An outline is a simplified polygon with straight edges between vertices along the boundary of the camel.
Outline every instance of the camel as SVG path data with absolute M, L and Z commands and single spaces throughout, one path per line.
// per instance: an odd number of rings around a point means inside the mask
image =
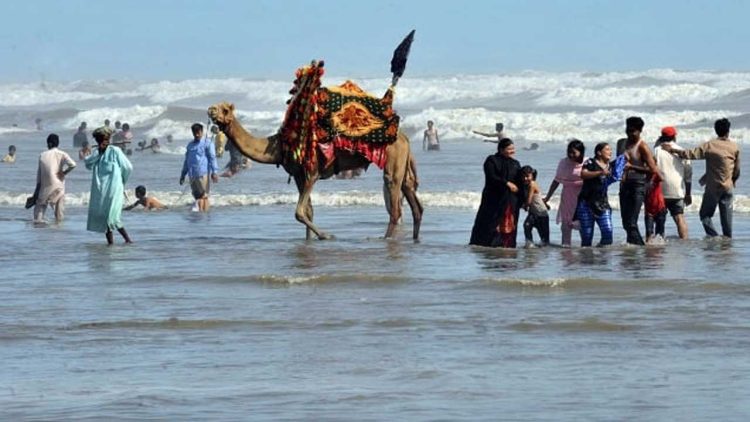
M 282 167 L 295 181 L 299 194 L 295 212 L 295 219 L 306 226 L 306 239 L 310 239 L 313 233 L 320 240 L 333 238 L 313 224 L 313 208 L 310 196 L 315 183 L 320 179 L 327 179 L 339 171 L 355 169 L 368 165 L 370 161 L 362 155 L 344 150 L 337 149 L 333 165 L 324 166 L 321 160 L 314 171 L 306 174 L 301 165 L 291 160 L 284 160 L 281 144 L 282 140 L 279 133 L 265 138 L 256 138 L 244 128 L 235 116 L 235 108 L 233 104 L 222 102 L 209 107 L 208 116 L 243 155 L 261 164 L 274 164 Z M 402 194 L 410 206 L 413 219 L 413 239 L 418 241 L 423 209 L 417 195 L 417 175 L 410 149 L 409 138 L 399 130 L 396 141 L 387 146 L 386 151 L 387 161 L 383 170 L 385 204 L 390 217 L 384 238 L 392 238 L 402 214 L 401 199 Z

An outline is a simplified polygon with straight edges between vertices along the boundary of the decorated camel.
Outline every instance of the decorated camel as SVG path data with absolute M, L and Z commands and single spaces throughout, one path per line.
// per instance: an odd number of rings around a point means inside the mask
M 342 150 L 336 150 L 333 163 L 326 165 L 322 161 L 309 173 L 299 164 L 291 160 L 285 160 L 281 135 L 277 134 L 263 138 L 255 137 L 244 128 L 234 115 L 234 104 L 220 103 L 209 107 L 208 112 L 211 119 L 237 148 L 242 154 L 259 163 L 280 165 L 293 178 L 299 193 L 295 214 L 295 218 L 306 226 L 306 237 L 310 239 L 312 231 L 319 239 L 327 239 L 331 237 L 316 227 L 313 222 L 313 208 L 310 197 L 314 184 L 320 179 L 328 179 L 338 171 L 358 169 L 371 163 L 363 154 Z M 408 137 L 399 130 L 397 140 L 385 147 L 385 166 L 383 170 L 385 200 L 390 218 L 385 235 L 386 239 L 392 236 L 402 214 L 401 203 L 402 193 L 411 208 L 413 220 L 413 238 L 418 240 L 423 209 L 416 194 L 416 174 L 413 166 Z
M 331 238 L 313 224 L 313 211 L 311 193 L 316 182 L 346 170 L 353 170 L 374 164 L 383 170 L 385 203 L 390 217 L 385 236 L 391 238 L 402 215 L 401 196 L 405 198 L 411 208 L 413 220 L 413 238 L 418 240 L 423 208 L 417 196 L 417 177 L 408 137 L 398 129 L 399 117 L 392 108 L 395 85 L 403 72 L 413 35 L 413 30 L 395 51 L 391 68 L 393 75 L 392 84 L 382 99 L 367 93 L 350 81 L 336 87 L 322 87 L 323 62 L 315 62 L 298 70 L 282 127 L 276 134 L 263 138 L 255 137 L 243 127 L 236 117 L 234 105 L 224 102 L 209 107 L 208 114 L 211 119 L 242 154 L 259 163 L 281 165 L 295 182 L 299 193 L 294 217 L 306 226 L 306 236 L 308 240 L 313 233 L 320 239 Z

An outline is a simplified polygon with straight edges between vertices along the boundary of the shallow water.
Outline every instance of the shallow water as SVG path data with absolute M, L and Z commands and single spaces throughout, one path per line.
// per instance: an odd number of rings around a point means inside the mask
M 506 251 L 466 246 L 481 185 L 481 162 L 494 146 L 480 143 L 447 143 L 439 154 L 416 151 L 426 208 L 421 242 L 413 243 L 408 213 L 395 241 L 382 239 L 387 217 L 378 200 L 346 201 L 350 197 L 379 198 L 381 178 L 373 167 L 360 180 L 322 181 L 318 190 L 325 205 L 316 207 L 316 223 L 338 237 L 331 241 L 304 241 L 304 229 L 293 219 L 293 189 L 282 170 L 260 165 L 213 187 L 217 205 L 207 216 L 189 212 L 189 200 L 178 185 L 180 154 L 133 155 L 135 170 L 129 189 L 140 183 L 169 199 L 170 211 L 125 213 L 125 224 L 136 244 L 107 247 L 101 234 L 85 232 L 86 196 L 90 174 L 81 167 L 70 174 L 68 218 L 62 225 L 35 226 L 20 205 L 32 187 L 38 139 L 27 138 L 16 166 L 0 166 L 4 205 L 0 206 L 0 260 L 5 276 L 0 283 L 0 380 L 0 420 L 204 420 L 208 419 L 445 420 L 626 420 L 746 420 L 750 415 L 746 393 L 750 384 L 750 322 L 750 226 L 747 212 L 736 213 L 734 240 L 703 240 L 694 205 L 687 214 L 692 240 L 668 239 L 667 245 L 639 248 L 622 246 L 624 235 L 616 215 L 615 247 L 607 249 L 566 249 L 555 247 Z M 547 147 L 538 153 L 519 151 L 519 160 L 540 167 L 540 184 L 546 189 L 560 152 Z M 552 240 L 559 240 L 559 231 L 553 226 Z

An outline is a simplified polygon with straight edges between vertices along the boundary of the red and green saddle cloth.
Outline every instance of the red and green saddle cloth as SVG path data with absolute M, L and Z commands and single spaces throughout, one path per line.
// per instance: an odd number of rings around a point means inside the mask
M 312 172 L 318 164 L 318 152 L 324 155 L 326 165 L 331 165 L 336 149 L 344 149 L 362 154 L 382 169 L 386 164 L 385 148 L 397 139 L 400 118 L 393 110 L 393 89 L 389 88 L 383 98 L 378 98 L 366 92 L 350 80 L 336 87 L 321 87 L 321 78 L 324 72 L 322 63 L 313 62 L 310 66 L 306 66 L 297 70 L 292 94 L 281 129 L 283 141 L 282 146 L 286 159 L 302 164 L 307 172 Z

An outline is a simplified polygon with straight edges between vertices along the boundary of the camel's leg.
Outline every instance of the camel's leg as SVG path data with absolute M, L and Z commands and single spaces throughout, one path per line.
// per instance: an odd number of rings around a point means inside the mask
M 320 230 L 312 223 L 312 207 L 310 197 L 314 184 L 317 180 L 318 176 L 316 175 L 308 179 L 307 179 L 304 174 L 293 176 L 299 192 L 299 196 L 297 206 L 295 212 L 295 218 L 306 226 L 306 238 L 310 239 L 310 230 L 321 240 L 328 239 L 331 237 Z
M 407 170 L 407 174 L 402 185 L 401 190 L 411 209 L 413 220 L 413 239 L 415 240 L 419 239 L 419 232 L 420 230 L 422 217 L 424 209 L 417 195 L 415 179 L 411 172 Z
M 389 223 L 385 234 L 385 238 L 389 238 L 393 237 L 394 232 L 397 226 L 402 213 L 401 204 L 401 187 L 403 183 L 405 169 L 405 165 L 398 165 L 398 160 L 389 160 L 384 169 L 384 193 L 386 196 L 386 202 L 389 206 Z
M 305 208 L 305 212 L 307 217 L 311 223 L 314 221 L 314 215 L 312 203 L 311 198 L 308 198 L 307 204 Z M 310 227 L 306 228 L 306 239 L 309 240 L 311 239 L 313 233 Z

